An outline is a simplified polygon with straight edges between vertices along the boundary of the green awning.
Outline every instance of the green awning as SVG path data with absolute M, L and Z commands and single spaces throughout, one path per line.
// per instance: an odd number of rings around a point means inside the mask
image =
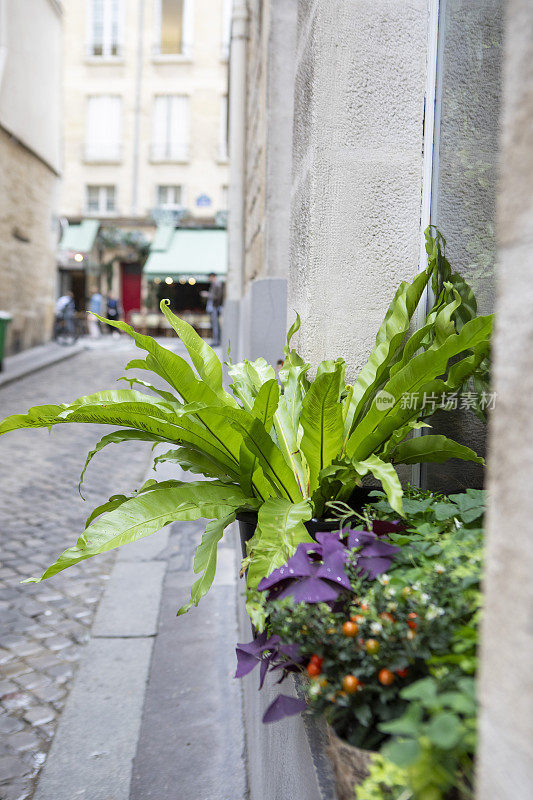
M 59 251 L 65 251 L 78 252 L 83 254 L 87 254 L 92 250 L 100 225 L 99 220 L 84 220 L 79 224 L 69 225 L 63 235 L 59 245 Z
M 227 230 L 215 229 L 174 229 L 169 236 L 168 226 L 160 226 L 152 244 L 150 254 L 144 267 L 144 273 L 148 278 L 183 277 L 201 279 L 212 272 L 221 276 L 225 275 L 227 271 Z

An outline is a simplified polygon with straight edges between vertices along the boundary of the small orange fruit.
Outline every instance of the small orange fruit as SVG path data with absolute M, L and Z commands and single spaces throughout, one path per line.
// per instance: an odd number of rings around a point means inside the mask
M 382 669 L 379 673 L 378 678 L 379 682 L 385 686 L 390 686 L 394 682 L 395 678 L 394 674 L 390 670 L 386 669 Z
M 360 682 L 355 675 L 350 674 L 345 676 L 342 683 L 343 689 L 347 694 L 353 694 L 358 690 L 360 686 Z
M 359 629 L 357 624 L 351 621 L 347 621 L 343 623 L 342 630 L 344 635 L 349 638 L 354 638 L 357 634 Z

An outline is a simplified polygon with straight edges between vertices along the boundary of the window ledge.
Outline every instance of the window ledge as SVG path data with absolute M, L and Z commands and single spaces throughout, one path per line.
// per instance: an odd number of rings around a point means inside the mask
M 167 164 L 190 165 L 190 157 L 184 157 L 180 158 L 176 157 L 158 157 L 150 156 L 149 160 L 151 164 Z
M 115 158 L 93 157 L 84 156 L 82 159 L 83 163 L 94 165 L 108 165 L 112 166 L 115 165 L 119 165 L 123 163 L 123 159 L 120 157 Z
M 110 65 L 115 66 L 124 65 L 125 61 L 124 56 L 86 56 L 84 62 L 88 65 L 95 65 L 99 66 Z
M 176 54 L 160 54 L 152 56 L 152 62 L 156 64 L 189 64 L 193 63 L 193 59 L 190 55 Z

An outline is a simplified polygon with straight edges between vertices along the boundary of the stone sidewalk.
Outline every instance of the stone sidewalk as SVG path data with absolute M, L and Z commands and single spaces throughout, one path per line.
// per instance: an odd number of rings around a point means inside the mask
M 172 526 L 171 531 L 143 542 L 83 563 L 43 584 L 20 585 L 20 579 L 40 573 L 62 549 L 75 541 L 90 510 L 116 490 L 128 490 L 141 482 L 149 463 L 150 446 L 129 443 L 103 450 L 88 469 L 85 505 L 75 489 L 86 452 L 106 429 L 95 426 L 60 426 L 50 436 L 43 430 L 14 432 L 0 439 L 0 529 L 3 563 L 0 569 L 0 696 L 0 800 L 78 798 L 115 800 L 124 797 L 132 800 L 243 800 L 246 796 L 239 686 L 230 678 L 234 668 L 235 617 L 234 550 L 230 538 L 221 550 L 222 573 L 211 597 L 184 618 L 176 619 L 175 610 L 187 599 L 193 551 L 202 532 L 197 523 Z M 136 349 L 123 339 L 113 345 L 108 342 L 0 388 L 0 417 L 45 402 L 68 400 L 112 385 Z M 148 612 L 142 594 L 135 605 L 134 561 L 147 559 L 140 550 L 157 547 L 139 573 L 139 582 L 146 567 L 154 573 Z M 127 615 L 110 623 L 107 608 L 122 607 Z M 104 745 L 91 749 L 91 729 L 103 737 Z M 132 628 L 126 620 L 129 610 L 140 619 L 141 629 Z M 108 742 L 113 722 L 123 742 Z M 59 732 L 42 773 L 59 722 Z M 114 698 L 114 703 L 101 703 L 104 697 Z M 132 681 L 125 679 L 131 667 Z

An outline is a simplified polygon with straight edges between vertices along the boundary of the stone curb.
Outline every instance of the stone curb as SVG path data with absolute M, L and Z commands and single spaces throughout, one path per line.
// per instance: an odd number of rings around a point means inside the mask
M 34 373 L 61 361 L 71 358 L 85 350 L 85 345 L 82 341 L 70 346 L 53 345 L 51 343 L 27 350 L 15 355 L 4 358 L 4 369 L 0 374 L 0 388 L 28 375 Z
M 60 718 L 58 728 L 34 795 L 34 800 L 128 800 L 130 793 L 131 771 L 138 740 L 166 569 L 166 562 L 157 559 L 167 546 L 169 529 L 127 546 L 120 551 L 101 599 L 89 641 L 72 688 Z M 153 477 L 151 466 L 145 478 Z M 157 478 L 165 480 L 162 469 Z

